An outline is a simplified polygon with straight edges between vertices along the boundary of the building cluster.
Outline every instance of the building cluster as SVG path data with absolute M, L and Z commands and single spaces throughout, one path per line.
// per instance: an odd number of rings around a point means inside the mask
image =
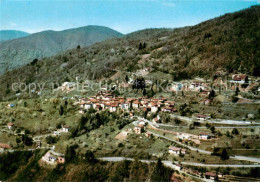
M 79 112 L 83 114 L 84 113 L 88 110 L 92 108 L 98 110 L 109 110 L 110 112 L 114 112 L 118 109 L 126 110 L 135 109 L 140 109 L 144 111 L 151 112 L 155 113 L 159 111 L 166 112 L 174 112 L 178 111 L 173 107 L 175 106 L 175 102 L 173 101 L 169 101 L 165 98 L 161 97 L 162 98 L 148 98 L 144 97 L 140 98 L 132 98 L 116 97 L 112 94 L 108 92 L 102 93 L 104 92 L 100 92 L 97 95 L 89 98 L 83 98 L 79 99 L 77 103 L 80 107 L 80 111 Z
M 65 162 L 65 158 L 63 154 L 57 153 L 52 150 L 49 150 L 41 159 L 44 163 L 52 165 L 60 164 L 64 164 Z

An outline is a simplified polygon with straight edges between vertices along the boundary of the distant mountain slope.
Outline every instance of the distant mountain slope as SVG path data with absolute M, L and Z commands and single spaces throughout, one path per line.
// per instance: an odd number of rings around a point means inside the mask
M 2 41 L 6 41 L 19 38 L 25 37 L 31 34 L 29 34 L 29 33 L 21 31 L 13 30 L 0 30 L 0 42 Z
M 158 74 L 163 80 L 170 79 L 177 80 L 193 78 L 197 76 L 211 78 L 218 69 L 231 73 L 240 72 L 256 76 L 260 76 L 260 6 L 253 6 L 251 8 L 212 19 L 194 26 L 175 29 L 150 29 L 139 31 L 126 35 L 121 38 L 113 39 L 97 43 L 91 46 L 79 49 L 73 49 L 52 57 L 41 60 L 34 64 L 27 65 L 19 69 L 7 73 L 0 77 L 0 97 L 5 95 L 6 90 L 12 83 L 17 81 L 27 83 L 35 82 L 60 83 L 67 81 L 74 81 L 77 75 L 81 81 L 88 79 L 109 79 L 117 73 L 123 75 L 135 72 L 139 69 L 146 68 L 151 68 L 150 79 L 159 79 Z M 142 45 L 144 41 L 146 46 Z
M 107 39 L 114 38 L 122 36 L 122 34 L 116 31 L 106 27 L 100 26 L 88 26 L 84 27 L 66 30 L 62 31 L 46 31 L 38 33 L 32 34 L 26 37 L 0 43 L 0 63 L 1 65 L 0 70 L 0 74 L 6 70 L 13 69 L 31 62 L 33 59 L 37 59 L 51 56 L 63 51 L 77 47 L 79 45 L 82 47 L 88 46 L 94 43 L 102 41 Z

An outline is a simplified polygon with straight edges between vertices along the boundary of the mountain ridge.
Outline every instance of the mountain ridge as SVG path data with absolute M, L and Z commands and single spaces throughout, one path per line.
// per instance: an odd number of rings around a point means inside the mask
M 96 43 L 90 46 L 72 49 L 48 58 L 43 59 L 34 64 L 29 64 L 13 71 L 8 72 L 4 75 L 0 77 L 0 87 L 2 96 L 6 96 L 5 91 L 8 85 L 18 81 L 23 82 L 28 84 L 33 82 L 42 83 L 57 83 L 61 84 L 67 81 L 75 81 L 75 77 L 79 77 L 79 81 L 90 80 L 123 80 L 126 74 L 136 73 L 140 70 L 147 68 L 151 70 L 147 76 L 151 79 L 159 79 L 176 81 L 186 79 L 191 79 L 195 77 L 212 78 L 217 70 L 221 70 L 227 73 L 243 73 L 255 76 L 260 76 L 260 6 L 253 6 L 253 7 L 206 21 L 194 26 L 174 29 L 146 29 L 122 37 Z
M 48 57 L 73 48 L 79 45 L 85 47 L 97 42 L 112 38 L 120 37 L 124 35 L 116 31 L 107 27 L 101 26 L 86 26 L 84 27 L 69 29 L 61 31 L 55 31 L 49 30 L 32 34 L 29 36 L 0 43 L 0 64 L 4 65 L 0 69 L 0 74 L 7 70 L 13 69 L 28 63 L 35 59 L 39 59 L 44 57 Z
M 25 37 L 30 35 L 31 34 L 23 31 L 17 30 L 0 30 L 0 42 L 7 41 L 20 38 Z

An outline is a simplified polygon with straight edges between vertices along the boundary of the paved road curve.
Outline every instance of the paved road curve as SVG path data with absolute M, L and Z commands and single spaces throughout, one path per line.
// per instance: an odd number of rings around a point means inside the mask
M 212 152 L 208 151 L 193 147 L 187 145 L 180 142 L 164 136 L 160 135 L 150 131 L 153 135 L 158 137 L 163 138 L 167 140 L 171 141 L 180 145 L 189 149 L 193 151 L 197 151 L 201 153 L 211 155 Z M 243 160 L 253 162 L 260 163 L 260 158 L 249 157 L 243 156 L 230 156 L 231 159 Z

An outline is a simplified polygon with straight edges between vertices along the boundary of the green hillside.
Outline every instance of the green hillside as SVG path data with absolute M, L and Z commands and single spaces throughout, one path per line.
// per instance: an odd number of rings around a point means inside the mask
M 4 71 L 19 67 L 31 62 L 34 59 L 40 59 L 40 58 L 52 56 L 63 51 L 79 46 L 88 46 L 94 43 L 102 41 L 107 39 L 119 37 L 123 35 L 116 31 L 106 27 L 98 26 L 88 26 L 79 28 L 60 31 L 46 31 L 38 33 L 32 34 L 26 37 L 0 43 L 0 65 L 1 63 L 0 72 L 1 75 Z
M 74 81 L 78 75 L 81 81 L 88 79 L 96 80 L 104 78 L 108 79 L 117 73 L 123 75 L 127 74 L 127 72 L 135 72 L 136 70 L 149 67 L 152 70 L 150 75 L 155 78 L 159 75 L 164 78 L 167 76 L 174 80 L 193 78 L 197 76 L 210 78 L 215 72 L 218 69 L 231 73 L 238 72 L 246 73 L 250 75 L 259 76 L 260 72 L 260 6 L 252 6 L 254 7 L 234 13 L 225 15 L 199 24 L 195 26 L 175 29 L 149 29 L 136 32 L 127 35 L 121 38 L 113 39 L 97 43 L 89 47 L 81 48 L 76 49 L 77 44 L 73 44 L 75 48 L 50 58 L 45 58 L 34 64 L 30 64 L 23 67 L 7 73 L 0 78 L 1 95 L 5 95 L 5 91 L 8 85 L 18 81 L 27 83 L 36 82 L 45 82 L 50 83 L 55 82 L 62 83 L 66 81 Z

